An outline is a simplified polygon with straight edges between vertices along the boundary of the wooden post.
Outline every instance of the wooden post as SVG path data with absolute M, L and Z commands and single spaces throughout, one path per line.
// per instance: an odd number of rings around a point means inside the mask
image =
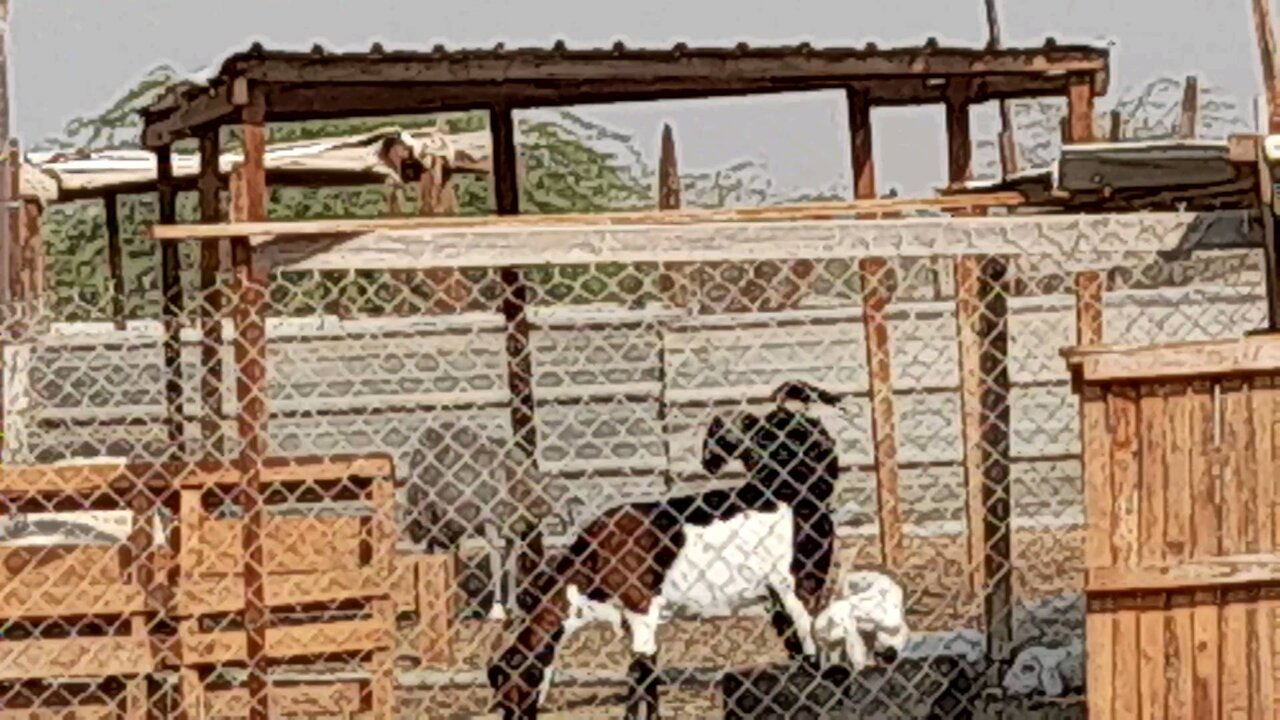
M 1068 98 L 1067 131 L 1066 140 L 1068 144 L 1090 143 L 1094 141 L 1093 117 L 1094 111 L 1094 92 L 1091 78 L 1086 76 L 1072 78 L 1068 90 Z
M 25 300 L 30 299 L 23 294 L 25 272 L 23 227 L 20 204 L 21 200 L 21 154 L 17 139 L 10 138 L 6 147 L 8 185 L 11 190 L 9 201 L 4 212 L 4 219 L 8 233 L 9 270 L 10 276 L 9 281 L 11 297 L 15 300 Z
M 1198 110 L 1199 108 L 1198 83 L 1195 76 L 1186 76 L 1177 130 L 1177 138 L 1182 139 L 1192 139 L 1196 138 L 1199 116 Z
M 202 324 L 201 363 L 201 394 L 203 409 L 201 425 L 204 444 L 203 451 L 221 459 L 225 450 L 222 419 L 222 390 L 223 386 L 221 309 L 223 305 L 222 290 L 218 285 L 221 266 L 221 241 L 207 241 L 200 245 L 200 289 Z M 201 166 L 198 181 L 201 222 L 214 223 L 222 220 L 219 129 L 215 128 L 202 133 L 199 140 Z
M 24 199 L 22 203 L 25 243 L 26 250 L 29 254 L 25 261 L 30 273 L 30 292 L 32 297 L 39 297 L 43 295 L 46 284 L 46 261 L 41 222 L 42 210 L 42 205 L 40 201 L 35 199 Z
M 1276 62 L 1276 46 L 1270 8 L 1271 0 L 1253 0 L 1252 8 L 1265 88 L 1265 94 L 1269 119 L 1267 132 L 1271 134 L 1280 133 L 1280 73 L 1277 73 Z
M 111 282 L 112 316 L 116 329 L 123 330 L 126 326 L 126 310 L 125 306 L 126 292 L 123 265 L 123 255 L 118 214 L 118 196 L 113 193 L 103 196 L 109 272 Z
M 1108 138 L 1110 142 L 1115 143 L 1121 142 L 1123 138 L 1123 116 L 1119 110 L 1112 110 L 1109 114 L 1109 131 Z
M 678 167 L 675 142 L 672 127 L 668 124 L 664 124 L 662 133 L 658 171 L 659 195 L 659 210 L 672 210 L 679 209 L 681 205 L 681 182 Z
M 519 507 L 515 529 L 520 537 L 516 546 L 516 583 L 518 588 L 524 586 L 542 564 L 544 556 L 539 514 L 534 507 L 544 499 L 536 496 L 543 490 L 537 480 L 537 437 L 529 321 L 527 313 L 528 289 L 521 269 L 507 266 L 500 273 L 504 294 L 501 304 L 506 330 L 507 375 L 513 443 L 509 457 L 512 475 L 510 482 L 513 499 Z M 499 215 L 515 215 L 519 213 L 519 185 L 513 111 L 507 107 L 495 107 L 489 112 L 492 140 L 492 162 L 496 210 Z M 524 612 L 533 612 L 537 598 L 520 599 L 529 594 L 516 591 L 517 606 Z
M 183 305 L 179 248 L 176 242 L 161 242 L 160 247 L 160 282 L 162 297 L 162 312 L 164 332 L 164 350 L 166 413 L 169 424 L 169 441 L 182 458 L 184 454 L 185 427 L 182 412 L 182 380 L 180 334 Z M 167 145 L 156 149 L 159 224 L 174 224 L 176 220 L 177 191 L 173 180 L 172 147 Z
M 982 262 L 979 277 L 979 295 L 981 310 L 978 324 L 982 347 L 979 365 L 981 383 L 980 414 L 983 480 L 984 533 L 986 592 L 984 598 L 984 613 L 989 657 L 1001 674 L 1009 659 L 1013 644 L 1013 596 L 1011 524 L 1010 413 L 1011 386 L 1008 363 L 1009 353 L 1007 260 L 999 257 L 986 257 Z
M 949 85 L 945 106 L 948 150 L 948 178 L 951 185 L 958 185 L 968 181 L 971 177 L 972 151 L 968 89 L 967 81 L 953 81 Z
M 981 361 L 983 343 L 979 326 L 982 311 L 979 279 L 982 258 L 975 256 L 956 257 L 954 271 L 955 277 L 956 323 L 959 348 L 965 476 L 966 482 L 966 508 L 970 588 L 976 598 L 983 593 L 985 586 L 986 533 L 985 528 L 985 477 L 983 465 L 981 407 L 982 380 Z
M 999 134 L 999 143 L 1002 177 L 1006 178 L 1017 173 L 1018 169 L 1017 151 L 1011 103 L 1007 100 L 1001 100 L 999 104 L 1001 123 Z M 1001 45 L 1001 35 L 996 0 L 986 0 L 986 12 L 988 27 L 988 49 L 997 50 Z
M 248 685 L 251 720 L 266 720 L 270 717 L 266 654 L 267 609 L 265 599 L 266 564 L 264 542 L 264 510 L 261 484 L 261 469 L 267 450 L 266 306 L 269 277 L 267 268 L 255 258 L 248 238 L 234 238 L 232 242 L 232 259 L 235 275 L 235 307 L 233 313 L 239 413 L 237 424 L 241 445 L 239 461 L 243 478 L 245 610 L 244 621 L 249 668 Z M 266 219 L 265 130 L 261 112 L 245 112 L 242 124 L 244 159 L 237 188 L 244 196 L 232 205 L 243 207 L 249 221 L 258 221 Z
M 1103 338 L 1103 295 L 1105 287 L 1105 275 L 1096 271 L 1083 271 L 1076 274 L 1074 282 L 1076 295 L 1076 318 L 1077 326 L 1076 341 L 1079 346 L 1101 345 Z
M 1277 236 L 1277 228 L 1274 193 L 1275 179 L 1272 167 L 1266 155 L 1265 142 L 1258 142 L 1257 148 L 1258 202 L 1263 234 L 1264 264 L 1267 270 L 1264 284 L 1267 298 L 1268 316 L 1267 330 L 1271 332 L 1280 332 L 1280 263 L 1280 240 Z
M 890 570 L 900 570 L 904 563 L 903 533 L 899 503 L 899 472 L 896 442 L 896 425 L 892 393 L 891 349 L 885 313 L 892 296 L 895 278 L 892 268 L 884 258 L 864 258 L 858 262 L 862 286 L 863 318 L 872 407 L 872 432 L 874 448 L 882 563 Z
M 855 199 L 873 199 L 877 198 L 871 118 L 871 106 L 868 94 L 863 90 L 856 88 L 846 88 L 846 96 L 851 142 L 853 184 Z

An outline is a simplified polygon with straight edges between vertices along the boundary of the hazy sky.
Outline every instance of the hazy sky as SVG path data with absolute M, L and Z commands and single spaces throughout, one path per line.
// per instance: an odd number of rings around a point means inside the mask
M 165 61 L 187 72 L 216 66 L 224 56 L 259 39 L 269 47 L 307 49 L 316 41 L 332 49 L 365 49 L 376 39 L 393 48 L 489 46 L 500 40 L 509 46 L 547 46 L 560 37 L 572 46 L 597 46 L 621 39 L 633 46 L 668 46 L 681 40 L 690 44 L 777 43 L 919 45 L 932 34 L 944 44 L 976 45 L 985 42 L 984 0 L 651 0 L 620 2 L 597 0 L 13 0 L 12 63 L 17 131 L 27 144 L 58 130 L 69 117 L 98 110 L 150 68 Z M 1005 45 L 1039 45 L 1050 34 L 1062 42 L 1113 43 L 1113 81 L 1104 108 L 1131 87 L 1157 77 L 1193 74 L 1248 104 L 1261 90 L 1249 0 L 1000 0 Z M 766 161 L 779 185 L 814 187 L 849 181 L 843 95 L 822 93 L 796 96 L 582 108 L 581 113 L 635 135 L 647 152 L 656 151 L 660 122 L 674 123 L 683 169 L 705 169 L 749 156 Z M 942 181 L 945 165 L 941 108 L 878 111 L 874 114 L 876 157 L 881 189 L 896 185 L 913 194 Z M 992 132 L 989 111 L 975 117 L 975 132 Z

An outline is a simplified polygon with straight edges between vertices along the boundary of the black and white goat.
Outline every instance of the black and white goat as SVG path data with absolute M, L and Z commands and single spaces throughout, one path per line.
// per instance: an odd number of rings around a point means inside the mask
M 699 615 L 726 613 L 764 600 L 773 602 L 773 623 L 792 655 L 817 659 L 811 622 L 821 603 L 832 558 L 834 529 L 828 505 L 839 473 L 835 442 L 819 420 L 806 412 L 812 402 L 837 405 L 838 397 L 803 383 L 786 382 L 775 391 L 776 406 L 762 417 L 744 413 L 733 423 L 714 417 L 703 442 L 702 465 L 713 476 L 736 458 L 750 476 L 742 485 L 654 502 L 629 504 L 607 510 L 586 526 L 555 566 L 538 571 L 527 588 L 533 605 L 511 643 L 491 664 L 488 675 L 503 717 L 535 718 L 557 648 L 567 632 L 589 620 L 602 619 L 627 626 L 635 659 L 631 667 L 632 689 L 629 717 L 656 717 L 657 701 L 654 665 L 659 623 L 677 612 Z

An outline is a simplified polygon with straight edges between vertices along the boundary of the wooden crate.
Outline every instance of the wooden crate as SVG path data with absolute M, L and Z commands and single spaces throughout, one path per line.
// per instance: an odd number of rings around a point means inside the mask
M 1090 717 L 1215 718 L 1273 718 L 1279 708 L 1274 676 L 1280 571 L 1277 543 L 1277 394 L 1280 390 L 1280 338 L 1257 337 L 1240 340 L 1138 348 L 1077 348 L 1066 353 L 1082 403 L 1087 528 L 1086 552 L 1088 700 Z
M 272 663 L 338 657 L 358 658 L 370 673 L 365 692 L 340 692 L 329 697 L 368 696 L 363 708 L 378 717 L 390 717 L 393 708 L 395 607 L 392 588 L 396 564 L 395 488 L 390 460 L 359 458 L 342 461 L 324 458 L 270 462 L 261 474 L 261 486 L 268 510 L 262 526 L 266 572 L 253 572 L 263 580 L 265 606 L 271 611 L 265 635 L 265 660 Z M 178 516 L 177 584 L 172 614 L 178 619 L 182 707 L 191 717 L 201 717 L 215 707 L 236 708 L 246 704 L 247 693 L 240 687 L 213 693 L 207 691 L 207 675 L 212 669 L 248 664 L 248 634 L 241 630 L 203 631 L 201 618 L 242 614 L 246 609 L 247 554 L 244 547 L 245 519 L 215 517 L 207 509 L 220 497 L 230 497 L 239 475 L 221 473 L 188 478 L 182 485 Z M 287 624 L 275 623 L 275 612 L 337 603 L 360 608 L 355 619 L 305 621 Z M 283 502 L 320 511 L 333 500 L 356 501 L 370 509 L 370 514 L 350 517 L 319 512 L 299 517 L 270 512 L 270 508 Z M 307 686 L 290 690 L 272 685 L 268 692 L 288 707 L 305 706 L 318 690 Z
M 125 544 L 114 546 L 68 544 L 0 547 L 0 627 L 8 628 L 7 636 L 0 638 L 0 680 L 6 687 L 0 706 L 33 717 L 70 712 L 87 717 L 113 709 L 88 702 L 107 701 L 129 718 L 144 717 L 148 709 L 147 676 L 157 664 L 148 630 L 154 603 L 149 602 L 143 571 L 147 527 L 145 511 L 131 515 L 132 533 Z M 52 508 L 64 511 L 127 511 L 143 505 L 115 462 L 101 465 L 49 466 L 0 469 L 0 494 L 9 508 L 36 513 Z M 47 681 L 81 677 L 105 692 L 104 679 L 117 678 L 124 680 L 124 695 L 112 698 L 97 690 L 85 698 L 73 698 L 69 708 L 61 700 L 56 711 L 44 706 Z M 50 629 L 71 628 L 70 633 L 49 634 Z

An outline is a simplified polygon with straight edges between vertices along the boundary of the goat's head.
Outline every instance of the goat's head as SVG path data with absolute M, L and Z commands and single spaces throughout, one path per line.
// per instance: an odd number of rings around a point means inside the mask
M 762 421 L 762 417 L 742 411 L 729 419 L 721 415 L 713 417 L 703 441 L 702 462 L 704 469 L 710 474 L 715 475 L 732 460 L 741 460 L 750 470 L 754 453 L 758 451 L 748 440 Z M 791 380 L 782 383 L 774 390 L 771 396 L 778 406 L 799 414 L 806 414 L 812 404 L 819 403 L 831 406 L 838 406 L 842 399 L 837 395 L 803 381 Z
M 789 407 L 797 412 L 806 412 L 810 405 L 817 403 L 832 406 L 838 406 L 842 400 L 839 395 L 815 386 L 804 381 L 792 380 L 781 383 L 773 392 L 773 398 L 780 406 Z
M 893 664 L 905 648 L 910 633 L 905 614 L 904 592 L 901 585 L 888 574 L 872 571 L 861 571 L 848 574 L 839 582 L 833 599 L 815 619 L 814 626 L 815 639 L 827 647 L 843 642 L 846 649 L 847 661 L 859 666 L 871 657 L 881 664 Z
M 408 183 L 417 182 L 425 172 L 425 166 L 414 151 L 410 144 L 403 135 L 395 135 L 384 138 L 377 153 L 380 161 L 396 173 L 401 180 Z

